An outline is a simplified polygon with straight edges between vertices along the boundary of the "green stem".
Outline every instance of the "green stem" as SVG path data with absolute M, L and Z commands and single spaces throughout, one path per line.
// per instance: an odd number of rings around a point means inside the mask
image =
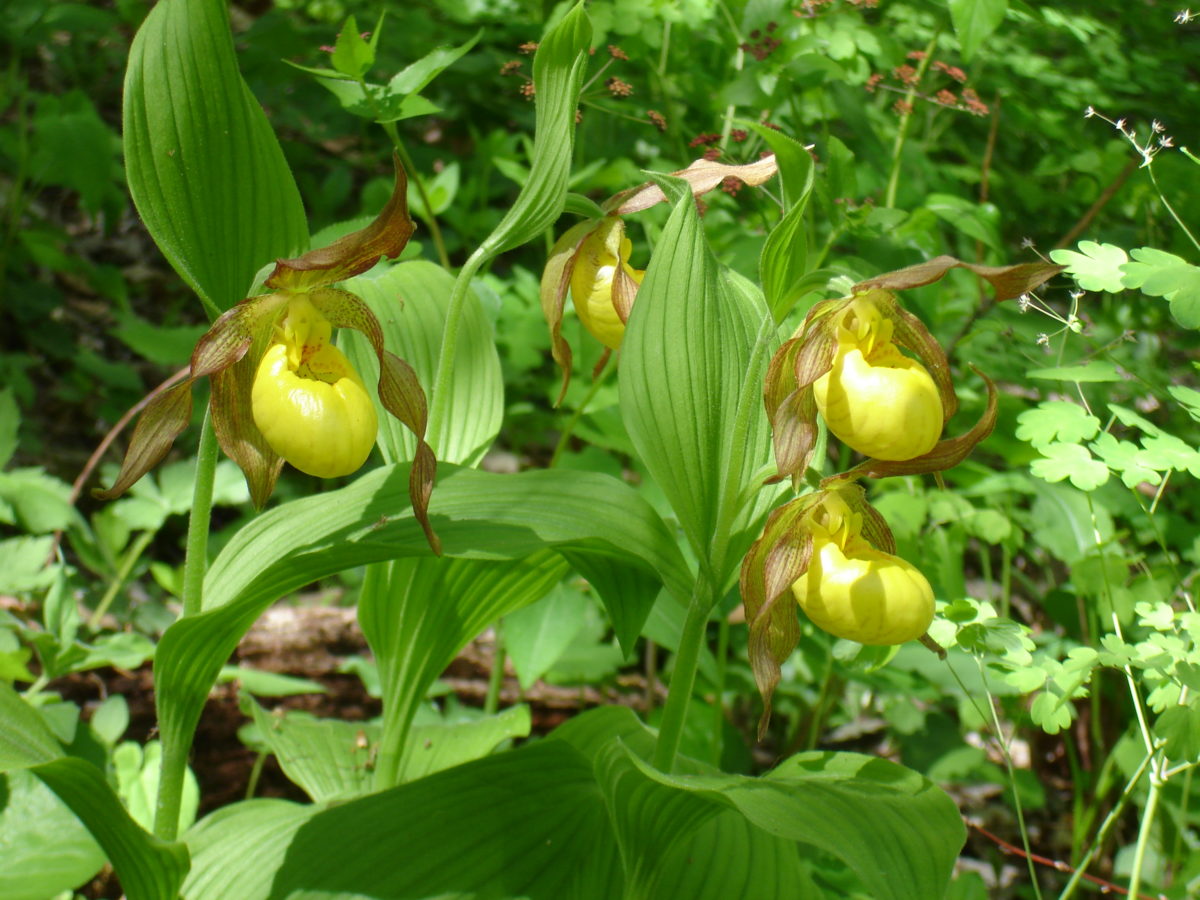
M 727 673 L 727 662 L 730 628 L 728 616 L 722 614 L 719 619 L 716 658 L 716 681 L 713 707 L 712 756 L 711 761 L 714 766 L 719 767 L 723 753 L 725 721 L 724 695 Z
M 472 278 L 488 257 L 490 250 L 485 243 L 470 256 L 460 271 L 454 284 L 449 302 L 436 375 L 432 391 L 431 406 L 427 433 L 431 438 L 436 437 L 447 413 L 457 340 L 467 296 Z M 435 453 L 441 448 L 433 446 Z
M 674 764 L 694 686 L 700 653 L 706 636 L 706 628 L 713 595 L 711 576 L 702 570 L 697 577 L 675 658 L 653 762 L 655 767 L 664 772 L 670 772 Z
M 917 92 L 917 88 L 929 65 L 940 34 L 936 31 L 926 46 L 923 57 L 920 62 L 914 79 L 905 97 L 906 111 L 902 113 L 892 151 L 892 164 L 885 195 L 884 206 L 890 208 L 894 207 L 897 193 L 901 163 L 901 157 L 912 115 L 913 105 Z
M 183 615 L 190 616 L 199 613 L 202 607 L 203 582 L 207 566 L 207 551 L 216 465 L 219 458 L 219 449 L 212 423 L 210 406 L 205 415 L 199 444 L 192 506 L 189 519 L 182 589 Z
M 384 130 L 393 146 L 393 150 L 399 157 L 408 177 L 415 186 L 427 212 L 431 235 L 441 264 L 446 269 L 451 268 L 440 229 L 430 203 L 423 181 L 412 159 L 400 139 L 398 131 L 394 122 L 381 122 L 382 110 L 377 97 L 361 75 L 358 80 L 359 87 L 375 115 L 375 120 Z
M 257 788 L 266 759 L 269 754 L 264 751 L 260 751 L 257 755 L 250 772 L 244 799 L 248 800 L 253 798 Z
M 1109 831 L 1123 812 L 1128 802 L 1132 797 L 1138 783 L 1148 767 L 1153 757 L 1147 755 L 1127 783 L 1123 792 L 1102 823 L 1091 846 L 1076 867 L 1070 879 L 1059 896 L 1058 900 L 1070 900 L 1079 884 L 1083 879 L 1093 858 L 1106 839 Z
M 498 620 L 494 627 L 495 638 L 494 655 L 488 686 L 483 708 L 485 715 L 494 715 L 498 709 L 501 690 L 503 685 L 506 654 L 502 620 Z
M 612 353 L 598 377 L 594 378 L 591 385 L 562 430 L 547 468 L 554 468 L 558 462 L 578 423 L 586 411 L 588 406 L 604 383 L 615 369 L 616 354 Z
M 1146 851 L 1149 844 L 1163 784 L 1158 774 L 1152 769 L 1150 775 L 1150 786 L 1146 804 L 1141 820 L 1129 884 L 1129 896 L 1135 898 L 1139 896 Z
M 430 236 L 434 244 L 440 263 L 444 269 L 450 270 L 450 263 L 443 236 L 427 192 L 424 181 L 407 150 L 400 140 L 399 135 L 394 123 L 386 123 L 382 125 L 392 143 L 393 149 L 397 153 L 420 197 L 427 215 L 426 221 L 430 229 Z
M 197 615 L 202 609 L 203 584 L 207 563 L 207 548 L 218 447 L 211 421 L 211 404 L 203 422 L 198 453 L 192 507 L 189 519 L 183 580 L 183 617 Z M 190 744 L 179 745 L 166 739 L 163 744 L 154 833 L 161 840 L 173 841 L 176 836 Z
M 151 531 L 144 531 L 132 542 L 125 555 L 107 590 L 88 621 L 88 627 L 93 630 L 99 629 L 102 618 L 128 578 L 134 566 L 153 539 L 155 532 Z

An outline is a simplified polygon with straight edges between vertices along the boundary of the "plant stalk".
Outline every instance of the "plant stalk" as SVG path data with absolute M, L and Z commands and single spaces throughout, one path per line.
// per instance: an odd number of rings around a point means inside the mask
M 653 761 L 654 766 L 664 772 L 670 772 L 675 762 L 694 686 L 700 653 L 706 634 L 706 627 L 714 593 L 710 575 L 702 570 L 695 584 L 675 659 Z
M 198 453 L 192 505 L 187 533 L 183 583 L 183 617 L 197 615 L 202 609 L 203 583 L 207 565 L 207 546 L 216 466 L 218 459 L 218 446 L 212 424 L 210 403 L 203 422 Z M 172 741 L 164 741 L 156 808 L 154 834 L 162 840 L 173 841 L 176 837 L 187 763 L 190 746 L 176 747 Z
M 183 616 L 197 615 L 202 609 L 203 582 L 207 566 L 207 551 L 216 465 L 219 458 L 219 449 L 211 419 L 211 404 L 206 410 L 199 444 L 192 505 L 188 527 L 182 589 Z
M 884 206 L 888 208 L 894 207 L 897 193 L 901 163 L 901 157 L 912 115 L 912 110 L 918 87 L 928 68 L 940 34 L 936 31 L 926 46 L 923 57 L 920 61 L 915 77 L 905 97 L 907 111 L 902 113 L 892 151 L 892 164 L 885 195 Z
M 470 256 L 460 271 L 453 287 L 448 305 L 445 327 L 443 332 L 437 370 L 432 391 L 431 406 L 427 432 L 431 446 L 447 414 L 451 382 L 457 343 L 464 307 L 472 278 L 483 265 L 489 254 L 486 243 Z M 433 445 L 435 453 L 442 449 Z

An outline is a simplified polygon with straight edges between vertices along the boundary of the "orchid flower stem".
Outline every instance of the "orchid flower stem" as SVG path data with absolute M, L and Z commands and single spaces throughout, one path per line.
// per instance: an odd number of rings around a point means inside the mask
M 506 657 L 506 650 L 504 638 L 503 621 L 499 620 L 492 626 L 495 635 L 493 661 L 483 708 L 484 714 L 488 716 L 495 715 L 499 707 L 500 694 L 503 686 Z
M 212 423 L 210 406 L 206 411 L 199 444 L 192 505 L 188 528 L 182 590 L 183 616 L 195 615 L 201 611 L 203 582 L 207 566 L 207 550 L 216 465 L 219 457 L 219 449 Z
M 571 416 L 565 424 L 561 432 L 553 453 L 547 468 L 554 468 L 558 462 L 580 420 L 597 393 L 615 369 L 616 354 L 612 354 L 600 373 L 593 381 L 586 394 L 579 403 Z
M 472 278 L 490 256 L 490 249 L 486 243 L 472 254 L 459 272 L 450 296 L 432 393 L 430 415 L 426 433 L 433 437 L 438 434 L 447 413 L 457 340 L 464 309 Z M 431 442 L 436 453 L 442 449 Z
M 907 109 L 901 115 L 892 151 L 892 163 L 885 195 L 884 206 L 889 208 L 894 207 L 898 190 L 902 153 L 912 115 L 912 109 L 918 86 L 923 78 L 931 61 L 940 33 L 936 31 L 926 46 L 913 80 L 905 98 Z
M 698 575 L 689 605 L 673 667 L 653 762 L 656 768 L 664 772 L 670 772 L 675 762 L 689 705 L 694 687 L 700 652 L 706 636 L 706 628 L 714 594 L 710 574 L 702 570 Z
M 196 615 L 202 610 L 203 583 L 207 565 L 207 551 L 215 474 L 219 450 L 211 419 L 211 404 L 205 414 L 198 451 L 192 506 L 187 533 L 182 595 L 184 617 Z M 154 833 L 161 840 L 172 841 L 176 837 L 186 770 L 189 746 L 178 746 L 174 741 L 164 741 L 155 817 Z

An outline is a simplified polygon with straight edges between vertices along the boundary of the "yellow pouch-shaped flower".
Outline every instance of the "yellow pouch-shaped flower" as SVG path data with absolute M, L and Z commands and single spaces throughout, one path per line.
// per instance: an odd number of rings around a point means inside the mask
M 832 434 L 865 456 L 888 461 L 909 460 L 932 451 L 941 436 L 944 420 L 942 401 L 937 387 L 927 369 L 918 361 L 903 354 L 891 340 L 893 325 L 869 300 L 857 300 L 847 307 L 837 328 L 837 349 L 831 369 L 813 383 L 814 399 Z
M 812 559 L 805 575 L 793 584 L 792 591 L 802 609 L 817 626 L 835 636 L 871 645 L 892 645 L 918 639 L 926 632 L 934 617 L 934 600 L 931 587 L 920 571 L 904 560 L 875 548 L 860 538 L 851 538 L 843 549 L 836 541 L 814 542 Z
M 582 242 L 571 276 L 571 292 L 576 311 L 581 322 L 590 334 L 607 347 L 616 350 L 622 342 L 625 326 L 614 297 L 614 281 L 622 272 L 636 286 L 640 285 L 645 271 L 634 269 L 628 262 L 632 249 L 631 241 L 625 236 L 620 218 L 608 218 Z
M 378 426 L 375 408 L 361 378 L 340 350 L 328 342 L 332 331 L 330 324 L 302 294 L 290 299 L 287 317 L 279 331 L 282 339 L 270 345 L 259 364 L 252 388 L 251 404 L 254 421 L 272 449 L 299 470 L 320 477 L 337 477 L 355 472 L 367 459 L 374 444 Z

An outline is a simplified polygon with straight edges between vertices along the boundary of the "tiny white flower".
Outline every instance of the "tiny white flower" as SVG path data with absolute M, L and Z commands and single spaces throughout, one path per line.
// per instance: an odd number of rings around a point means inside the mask
M 1096 112 L 1092 106 L 1088 105 L 1084 112 L 1084 117 L 1089 118 L 1095 116 Z

